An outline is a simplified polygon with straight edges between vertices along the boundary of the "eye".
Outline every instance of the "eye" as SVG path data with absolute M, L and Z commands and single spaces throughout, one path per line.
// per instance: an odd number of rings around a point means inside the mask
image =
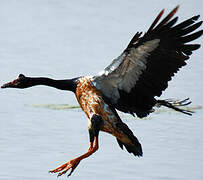
M 19 79 L 16 79 L 12 81 L 11 80 L 10 84 L 15 85 L 15 86 L 19 84 Z

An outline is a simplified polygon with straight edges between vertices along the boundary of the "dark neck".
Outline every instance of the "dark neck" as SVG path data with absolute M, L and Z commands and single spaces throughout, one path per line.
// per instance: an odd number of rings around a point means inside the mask
M 35 78 L 29 77 L 28 83 L 28 87 L 39 85 L 51 86 L 52 87 L 62 90 L 68 90 L 74 92 L 76 91 L 77 83 L 77 78 L 73 79 L 60 80 L 56 80 L 48 78 L 42 77 Z

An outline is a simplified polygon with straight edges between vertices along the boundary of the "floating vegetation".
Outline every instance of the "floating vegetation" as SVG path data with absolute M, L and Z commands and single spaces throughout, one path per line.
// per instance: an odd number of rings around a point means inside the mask
M 74 105 L 62 104 L 35 104 L 31 105 L 32 107 L 39 108 L 46 108 L 54 110 L 62 110 L 77 109 L 81 107 L 79 106 Z
M 77 109 L 81 109 L 80 106 L 76 105 L 62 104 L 35 104 L 31 105 L 32 107 L 39 108 L 45 108 L 55 110 L 66 110 Z M 154 113 L 157 114 L 159 114 L 163 112 L 174 113 L 179 113 L 171 109 L 167 108 L 162 107 L 164 108 L 162 108 L 156 108 Z M 200 110 L 203 108 L 202 106 L 197 106 L 199 105 L 195 106 L 186 107 L 183 109 L 187 110 L 195 112 L 195 111 Z M 119 113 L 121 117 L 122 118 L 128 116 L 128 114 L 122 113 L 123 112 Z M 149 119 L 149 115 L 148 117 L 142 119 Z M 141 119 L 139 118 L 133 118 L 136 119 Z M 131 117 L 130 114 L 129 116 Z

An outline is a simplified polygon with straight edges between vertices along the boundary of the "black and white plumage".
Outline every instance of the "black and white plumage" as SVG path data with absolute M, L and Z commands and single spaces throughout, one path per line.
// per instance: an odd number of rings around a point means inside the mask
M 174 75 L 182 66 L 186 65 L 186 61 L 192 53 L 192 52 L 201 46 L 198 44 L 187 44 L 190 42 L 198 38 L 203 34 L 203 30 L 192 32 L 201 26 L 202 21 L 196 23 L 200 15 L 191 18 L 177 25 L 175 25 L 179 17 L 172 18 L 178 9 L 177 5 L 159 24 L 158 22 L 165 10 L 161 11 L 146 33 L 141 37 L 141 33 L 137 32 L 127 47 L 119 57 L 113 60 L 113 62 L 98 75 L 93 77 L 93 84 L 103 95 L 112 106 L 121 111 L 133 114 L 135 113 L 139 117 L 145 117 L 152 111 L 152 107 L 159 103 L 167 106 L 167 104 L 155 99 L 155 96 L 160 96 L 167 87 L 168 83 Z
M 91 77 L 84 76 L 72 79 L 57 80 L 44 77 L 27 77 L 22 74 L 12 81 L 1 86 L 1 88 L 27 88 L 38 85 L 50 86 L 61 90 L 65 90 L 74 92 L 78 102 L 88 118 L 88 127 L 90 138 L 90 142 L 88 151 L 82 155 L 73 159 L 58 167 L 49 172 L 56 173 L 60 176 L 70 170 L 69 177 L 82 160 L 90 156 L 98 150 L 99 146 L 99 131 L 103 131 L 111 134 L 116 137 L 117 142 L 121 148 L 125 147 L 127 151 L 139 157 L 143 155 L 142 147 L 138 139 L 126 124 L 122 121 L 115 109 L 134 115 L 135 114 L 139 117 L 144 117 L 153 111 L 153 107 L 162 105 L 190 115 L 191 111 L 180 109 L 179 106 L 189 105 L 188 98 L 182 101 L 160 100 L 156 100 L 154 96 L 160 96 L 167 87 L 168 83 L 174 75 L 182 66 L 186 65 L 186 61 L 193 52 L 201 46 L 198 44 L 187 44 L 203 35 L 203 30 L 193 32 L 200 27 L 202 22 L 196 22 L 200 16 L 195 16 L 175 26 L 178 18 L 176 17 L 172 19 L 178 8 L 177 6 L 172 12 L 158 24 L 159 20 L 163 14 L 163 9 L 159 14 L 152 24 L 147 32 L 141 38 L 141 33 L 137 32 L 123 53 L 98 75 Z

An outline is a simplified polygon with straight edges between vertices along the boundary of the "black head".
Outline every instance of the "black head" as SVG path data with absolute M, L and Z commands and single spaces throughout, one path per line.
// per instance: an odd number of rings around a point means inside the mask
M 29 87 L 29 78 L 22 74 L 19 74 L 18 78 L 13 80 L 14 81 L 12 81 L 1 86 L 1 88 L 25 88 Z

